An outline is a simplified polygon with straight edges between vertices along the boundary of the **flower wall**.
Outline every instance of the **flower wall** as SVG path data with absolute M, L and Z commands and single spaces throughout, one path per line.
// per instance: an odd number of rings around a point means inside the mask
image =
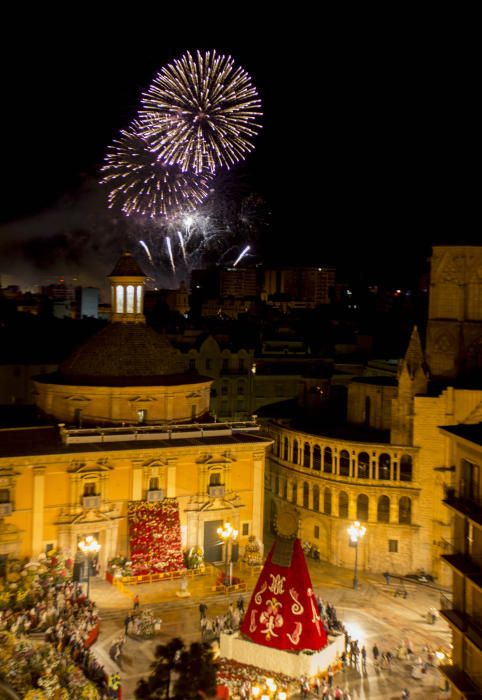
M 165 498 L 162 502 L 150 502 L 138 501 L 129 503 L 128 512 L 130 548 L 130 557 L 132 564 L 132 571 L 135 576 L 180 570 L 184 568 L 183 557 L 181 547 L 181 536 L 178 500 Z

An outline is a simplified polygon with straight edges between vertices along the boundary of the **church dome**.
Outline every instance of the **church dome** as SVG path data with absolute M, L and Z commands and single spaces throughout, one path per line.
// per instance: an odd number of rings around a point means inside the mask
M 143 323 L 110 323 L 71 354 L 59 367 L 60 382 L 81 385 L 100 386 L 134 386 L 161 385 L 186 382 L 187 376 L 181 377 L 185 373 L 183 360 L 180 354 L 167 339 Z

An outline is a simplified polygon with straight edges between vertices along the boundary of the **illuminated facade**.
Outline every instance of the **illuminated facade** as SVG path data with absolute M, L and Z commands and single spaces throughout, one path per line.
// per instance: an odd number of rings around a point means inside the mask
M 450 625 L 453 637 L 452 665 L 442 665 L 442 671 L 450 682 L 453 700 L 482 697 L 482 483 L 480 477 L 482 466 L 482 422 L 474 425 L 462 425 L 443 428 L 441 432 L 446 450 L 446 464 L 455 466 L 453 486 L 447 490 L 444 503 L 452 515 L 453 523 L 449 548 L 443 558 L 453 572 L 453 589 L 452 599 L 444 599 L 442 615 Z
M 65 360 L 56 373 L 36 378 L 37 404 L 52 421 L 52 425 L 0 431 L 0 556 L 36 556 L 50 546 L 60 546 L 69 555 L 74 557 L 79 540 L 93 534 L 102 546 L 99 557 L 103 567 L 111 557 L 128 554 L 127 504 L 131 501 L 157 501 L 175 497 L 179 503 L 183 547 L 203 546 L 209 562 L 222 559 L 216 529 L 228 519 L 239 532 L 241 548 L 252 534 L 262 541 L 265 453 L 270 441 L 256 434 L 259 427 L 252 423 L 225 424 L 201 423 L 208 411 L 212 378 L 184 371 L 183 359 L 166 339 L 145 326 L 142 305 L 144 276 L 130 254 L 124 254 L 111 275 L 113 306 L 112 322 Z

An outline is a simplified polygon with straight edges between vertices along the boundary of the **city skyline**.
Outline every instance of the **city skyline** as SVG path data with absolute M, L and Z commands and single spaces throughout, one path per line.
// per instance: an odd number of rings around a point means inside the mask
M 438 243 L 478 243 L 480 238 L 472 223 L 476 200 L 467 166 L 470 159 L 469 144 L 474 132 L 469 70 L 461 77 L 456 59 L 448 54 L 436 62 L 428 48 L 386 52 L 381 62 L 374 48 L 360 55 L 355 47 L 331 56 L 328 63 L 312 49 L 302 56 L 254 47 L 215 48 L 230 55 L 250 74 L 262 100 L 263 128 L 255 140 L 255 151 L 230 171 L 228 190 L 240 195 L 258 192 L 266 203 L 251 259 L 271 263 L 334 264 L 358 275 L 401 278 L 426 268 L 431 245 Z M 84 268 L 101 278 L 105 273 L 105 262 L 124 247 L 126 220 L 107 209 L 107 193 L 98 186 L 99 170 L 108 145 L 134 118 L 141 95 L 159 69 L 189 48 L 146 46 L 137 52 L 112 52 L 109 46 L 99 47 L 94 56 L 77 53 L 75 44 L 63 48 L 62 61 L 51 47 L 35 55 L 36 69 L 26 92 L 23 81 L 24 65 L 35 49 L 5 75 L 13 110 L 3 116 L 6 130 L 32 135 L 6 143 L 5 166 L 12 176 L 5 185 L 0 228 L 0 254 L 10 268 L 76 276 Z M 240 253 L 245 241 L 236 242 Z

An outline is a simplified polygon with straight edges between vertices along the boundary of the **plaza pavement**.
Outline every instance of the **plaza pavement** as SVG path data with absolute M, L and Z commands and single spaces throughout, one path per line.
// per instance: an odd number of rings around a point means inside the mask
M 443 698 L 448 696 L 439 689 L 443 684 L 439 673 L 432 669 L 419 680 L 411 678 L 411 664 L 397 660 L 390 671 L 375 668 L 372 663 L 371 650 L 375 642 L 380 650 L 394 650 L 403 639 L 409 639 L 417 657 L 426 643 L 433 649 L 448 648 L 451 640 L 448 626 L 439 618 L 434 625 L 427 623 L 427 613 L 430 607 L 439 608 L 440 593 L 436 588 L 407 584 L 408 595 L 406 599 L 394 596 L 398 583 L 385 584 L 383 576 L 359 574 L 360 586 L 358 590 L 353 590 L 353 571 L 308 559 L 314 589 L 324 600 L 333 604 L 352 637 L 358 639 L 360 648 L 365 643 L 369 658 L 366 675 L 350 669 L 336 676 L 335 681 L 343 688 L 348 684 L 353 700 L 394 700 L 400 698 L 404 686 L 410 690 L 410 698 Z M 135 687 L 139 679 L 148 676 L 156 645 L 165 643 L 175 636 L 179 636 L 187 643 L 200 640 L 199 615 L 198 606 L 203 600 L 208 607 L 207 617 L 225 614 L 230 600 L 235 603 L 240 594 L 225 595 L 211 591 L 219 570 L 208 564 L 206 574 L 189 580 L 188 589 L 191 595 L 185 599 L 175 595 L 180 589 L 178 580 L 159 582 L 126 587 L 123 592 L 100 578 L 91 579 L 91 596 L 98 606 L 102 620 L 100 636 L 92 650 L 108 672 L 120 671 L 107 653 L 112 641 L 124 631 L 124 617 L 133 608 L 132 599 L 135 594 L 139 595 L 141 608 L 148 607 L 163 620 L 160 633 L 150 640 L 137 640 L 129 636 L 123 650 L 121 676 L 123 684 L 123 700 L 133 700 Z M 247 583 L 248 591 L 244 595 L 246 600 L 256 582 L 259 572 L 253 572 L 241 565 L 235 565 L 233 573 Z

